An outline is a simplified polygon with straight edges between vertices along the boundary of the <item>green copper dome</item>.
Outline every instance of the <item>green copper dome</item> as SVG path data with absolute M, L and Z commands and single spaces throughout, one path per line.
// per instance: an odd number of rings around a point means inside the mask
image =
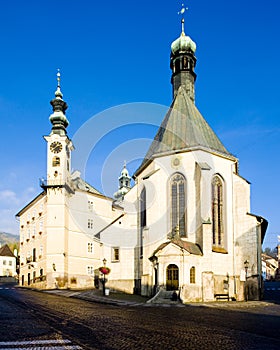
M 57 89 L 55 92 L 55 98 L 50 102 L 53 108 L 53 112 L 50 116 L 49 119 L 53 126 L 52 129 L 52 133 L 60 134 L 61 135 L 65 135 L 67 134 L 66 129 L 69 124 L 69 123 L 66 116 L 65 117 L 65 112 L 68 107 L 66 102 L 63 99 L 63 95 L 60 89 L 60 73 L 58 69 L 57 78 Z
M 194 54 L 196 50 L 196 45 L 194 41 L 188 36 L 186 36 L 184 32 L 182 32 L 179 38 L 176 39 L 171 45 L 171 50 L 174 55 L 177 52 L 187 51 L 191 50 Z

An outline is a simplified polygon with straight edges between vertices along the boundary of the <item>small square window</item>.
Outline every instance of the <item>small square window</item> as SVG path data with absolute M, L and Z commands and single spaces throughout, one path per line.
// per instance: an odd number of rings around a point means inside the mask
M 89 275 L 93 275 L 94 273 L 94 267 L 92 266 L 87 266 L 87 274 Z
M 88 219 L 88 229 L 93 229 L 93 219 Z
M 9 261 L 9 266 L 12 266 L 12 261 Z
M 89 199 L 88 203 L 88 207 L 89 211 L 93 211 L 93 201 L 90 201 Z
M 93 243 L 89 242 L 88 241 L 88 245 L 87 248 L 88 246 L 87 250 L 88 248 L 88 253 L 93 253 Z
M 7 261 L 5 260 L 3 260 L 3 265 L 6 265 L 7 263 Z

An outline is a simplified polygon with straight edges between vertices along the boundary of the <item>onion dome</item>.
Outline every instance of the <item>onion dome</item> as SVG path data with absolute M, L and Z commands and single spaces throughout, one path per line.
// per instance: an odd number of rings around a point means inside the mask
M 114 197 L 118 200 L 123 200 L 124 196 L 131 188 L 131 178 L 128 171 L 126 167 L 126 163 L 124 163 L 124 165 L 120 175 L 118 179 L 119 181 L 119 189 L 115 194 L 114 192 Z
M 173 86 L 173 97 L 175 97 L 180 87 L 183 87 L 187 92 L 191 100 L 195 101 L 195 92 L 194 85 L 196 78 L 196 74 L 194 70 L 195 69 L 196 61 L 195 53 L 196 49 L 196 44 L 190 37 L 185 34 L 184 27 L 184 18 L 181 19 L 182 28 L 180 37 L 175 40 L 171 45 L 170 66 L 172 70 L 172 75 L 171 82 Z
M 57 76 L 57 88 L 55 92 L 55 98 L 49 103 L 51 104 L 53 108 L 53 112 L 50 116 L 49 119 L 53 126 L 52 129 L 52 133 L 60 134 L 61 135 L 65 135 L 67 134 L 66 129 L 69 124 L 69 122 L 66 117 L 65 114 L 66 109 L 68 108 L 67 104 L 63 99 L 63 95 L 60 88 L 60 73 L 58 69 Z
M 128 178 L 129 177 L 130 178 L 128 171 L 126 167 L 126 166 L 125 164 L 121 173 L 121 177 L 120 175 L 119 179 L 124 178 Z
M 183 23 L 184 25 L 184 19 L 182 19 L 182 31 L 180 37 L 178 38 L 173 42 L 172 41 L 171 48 L 172 54 L 176 54 L 178 52 L 188 51 L 192 51 L 194 54 L 196 50 L 196 43 L 188 36 L 184 33 L 184 28 Z

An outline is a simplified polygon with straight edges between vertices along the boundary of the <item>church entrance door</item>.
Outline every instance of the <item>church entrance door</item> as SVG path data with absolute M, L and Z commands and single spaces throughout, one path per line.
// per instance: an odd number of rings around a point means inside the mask
M 167 268 L 166 285 L 166 290 L 178 290 L 179 286 L 179 271 L 178 267 L 174 264 L 170 264 Z

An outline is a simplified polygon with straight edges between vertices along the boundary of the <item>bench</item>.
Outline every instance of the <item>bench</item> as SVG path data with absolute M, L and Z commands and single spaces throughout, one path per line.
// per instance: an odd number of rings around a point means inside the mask
M 216 299 L 217 300 L 223 299 L 227 299 L 229 302 L 230 298 L 228 293 L 217 293 L 219 294 L 214 294 L 214 296 Z

